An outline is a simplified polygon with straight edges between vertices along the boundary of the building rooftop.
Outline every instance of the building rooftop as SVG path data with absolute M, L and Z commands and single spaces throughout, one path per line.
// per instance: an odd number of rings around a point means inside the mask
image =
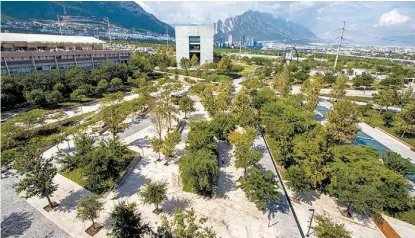
M 12 33 L 2 33 L 0 38 L 2 43 L 12 42 L 16 42 L 39 43 L 67 43 L 90 44 L 101 44 L 106 43 L 94 37 L 86 36 L 72 36 L 60 35 L 38 34 L 32 34 Z

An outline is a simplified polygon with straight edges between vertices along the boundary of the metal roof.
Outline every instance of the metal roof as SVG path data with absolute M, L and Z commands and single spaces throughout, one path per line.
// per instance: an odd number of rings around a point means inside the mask
M 1 42 L 16 42 L 39 43 L 69 43 L 92 44 L 101 44 L 106 43 L 94 37 L 86 36 L 73 36 L 59 35 L 37 34 L 32 34 L 12 33 L 1 33 Z

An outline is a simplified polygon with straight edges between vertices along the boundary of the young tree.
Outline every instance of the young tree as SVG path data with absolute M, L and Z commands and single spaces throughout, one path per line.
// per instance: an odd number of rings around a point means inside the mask
M 401 137 L 404 137 L 405 133 L 411 134 L 415 134 L 415 102 L 412 102 L 403 108 L 397 115 L 397 125 L 400 131 L 402 132 Z
M 349 143 L 355 139 L 357 132 L 357 128 L 356 123 L 360 122 L 358 121 L 359 112 L 355 104 L 346 99 L 343 99 L 333 104 L 327 115 L 327 121 L 328 121 L 326 125 L 332 141 L 335 143 Z
M 159 156 L 158 160 L 160 160 L 160 153 L 162 150 L 164 141 L 160 139 L 156 138 L 153 138 L 151 142 L 151 145 L 154 152 L 158 153 L 158 158 Z
M 415 101 L 415 95 L 413 87 L 409 87 L 406 89 L 402 88 L 400 92 L 398 92 L 398 98 L 397 103 L 400 107 L 404 107 L 408 104 Z
M 161 225 L 162 226 L 158 227 L 157 233 L 158 237 L 174 237 L 183 238 L 192 237 L 215 238 L 216 234 L 211 227 L 201 227 L 207 220 L 207 218 L 201 218 L 197 221 L 195 214 L 193 207 L 192 209 L 184 213 L 180 208 L 176 208 L 173 218 L 170 222 L 166 216 L 161 217 L 162 221 Z
M 207 74 L 209 70 L 209 64 L 206 62 L 202 65 L 203 71 L 206 75 Z
M 99 201 L 99 196 L 95 195 L 89 195 L 91 196 L 86 196 L 82 198 L 76 207 L 76 213 L 77 211 L 76 217 L 83 221 L 89 220 L 92 221 L 92 225 L 94 229 L 96 229 L 95 224 L 95 219 L 99 218 L 99 214 L 103 209 L 104 202 Z
M 258 209 L 265 212 L 267 208 L 267 204 L 272 200 L 277 203 L 279 200 L 280 194 L 278 191 L 278 186 L 276 183 L 274 174 L 268 170 L 263 174 L 259 166 L 255 166 L 249 170 L 249 176 L 244 177 L 241 182 L 240 186 L 245 193 L 247 197 L 250 201 L 255 203 Z
M 345 96 L 346 92 L 345 90 L 347 85 L 347 80 L 348 80 L 347 76 L 343 74 L 339 74 L 339 75 L 337 78 L 336 83 L 333 87 L 331 94 L 331 97 L 340 100 Z
M 150 204 L 154 204 L 156 207 L 155 212 L 158 213 L 159 211 L 159 205 L 164 202 L 167 198 L 167 182 L 163 181 L 159 181 L 155 182 L 150 182 L 146 184 L 145 185 L 139 193 L 140 196 L 142 200 L 143 204 L 147 205 Z
M 108 125 L 109 130 L 114 138 L 116 137 L 117 133 L 122 132 L 126 127 L 126 126 L 123 122 L 125 119 L 127 115 L 126 116 L 126 111 L 121 107 L 116 104 L 114 105 L 107 106 L 103 108 L 101 113 L 102 117 L 101 117 L 103 122 Z
M 113 211 L 111 212 L 110 217 L 110 221 L 112 229 L 110 233 L 109 232 L 110 237 L 118 238 L 135 237 L 141 237 L 144 235 L 150 234 L 151 230 L 148 224 L 143 222 L 141 215 L 137 210 L 137 205 L 134 203 L 128 203 L 125 201 L 120 201 L 115 207 Z
M 302 91 L 306 101 L 307 101 L 306 107 L 311 111 L 314 111 L 317 106 L 319 94 L 322 87 L 322 79 L 319 77 L 315 77 L 311 79 L 308 79 L 303 83 L 301 87 L 301 91 Z
M 199 59 L 196 54 L 192 54 L 194 55 L 192 56 L 190 61 L 190 65 L 193 66 L 193 67 L 198 65 L 199 63 Z
M 304 170 L 299 166 L 297 165 L 293 165 L 295 166 L 291 166 L 286 170 L 284 178 L 287 179 L 287 186 L 295 192 L 295 196 L 298 200 L 299 195 L 311 189 L 312 187 L 310 180 L 305 174 Z
M 280 73 L 275 77 L 274 76 L 273 84 L 274 90 L 278 91 L 281 95 L 283 97 L 287 96 L 291 91 L 291 77 L 290 72 L 287 67 L 284 67 L 283 71 Z
M 384 107 L 385 107 L 387 111 L 389 109 L 387 108 L 393 105 L 396 98 L 396 94 L 397 94 L 396 90 L 395 90 L 391 88 L 387 89 L 380 89 L 377 95 L 375 95 L 374 100 L 379 106 Z
M 214 117 L 218 111 L 217 102 L 217 101 L 211 89 L 207 88 L 205 89 L 204 90 L 201 98 L 201 102 L 204 107 L 208 113 L 210 115 L 208 116 Z
M 228 109 L 232 102 L 232 83 L 230 82 L 226 83 L 221 83 L 219 86 L 218 94 L 217 94 L 216 98 L 218 110 L 224 112 Z
M 218 62 L 217 66 L 216 71 L 221 74 L 229 73 L 231 69 L 231 59 L 226 55 L 221 58 L 222 59 Z
M 351 236 L 352 232 L 346 230 L 344 226 L 344 224 L 341 224 L 334 222 L 332 218 L 327 216 L 321 215 L 316 215 L 315 218 L 316 223 L 317 221 L 317 226 L 311 227 L 311 229 L 315 231 L 315 236 L 318 238 L 351 238 Z
M 183 184 L 184 190 L 190 192 L 194 192 L 201 195 L 211 195 L 213 192 L 216 185 L 216 179 L 219 171 L 217 159 L 212 150 L 206 149 L 200 149 L 195 151 L 191 149 L 185 156 L 181 157 L 179 162 L 180 176 Z
M 185 69 L 187 70 L 190 66 L 190 62 L 189 59 L 183 57 L 180 61 L 180 66 Z
M 174 153 L 176 145 L 180 142 L 180 133 L 177 131 L 175 131 L 168 134 L 164 142 L 163 141 L 163 146 L 161 150 L 164 156 L 169 157 L 171 157 Z
M 369 87 L 373 84 L 374 80 L 374 78 L 369 74 L 362 74 L 364 75 L 359 75 L 354 78 L 353 81 L 353 86 L 357 88 L 362 86 Z
M 23 156 L 18 159 L 17 164 L 17 170 L 25 176 L 15 184 L 14 187 L 17 194 L 25 192 L 24 198 L 30 198 L 36 196 L 42 198 L 46 197 L 50 208 L 52 209 L 54 207 L 51 201 L 50 196 L 56 191 L 58 186 L 54 183 L 53 179 L 57 173 L 57 169 L 52 162 L 54 158 L 44 158 L 39 151 L 33 153 L 29 153 L 29 156 Z
M 164 111 L 162 106 L 158 100 L 150 112 L 150 120 L 154 126 L 155 129 L 157 134 L 158 134 L 159 140 L 162 140 L 162 134 L 164 129 L 168 126 L 168 122 L 166 118 L 166 115 Z
M 233 132 L 229 134 L 228 139 L 236 148 L 234 153 L 236 158 L 235 165 L 236 168 L 243 168 L 245 177 L 247 174 L 247 169 L 252 166 L 259 162 L 262 157 L 262 153 L 258 151 L 251 149 L 254 141 L 256 137 L 256 130 L 252 127 L 247 127 L 244 132 Z
M 387 127 L 391 127 L 392 125 L 393 120 L 394 122 L 394 113 L 392 111 L 388 110 L 384 112 L 381 115 L 383 122 L 384 120 L 384 125 Z
M 181 97 L 179 101 L 179 109 L 183 112 L 185 113 L 185 120 L 187 117 L 187 113 L 190 113 L 195 111 L 194 102 L 189 96 L 185 95 L 186 96 Z

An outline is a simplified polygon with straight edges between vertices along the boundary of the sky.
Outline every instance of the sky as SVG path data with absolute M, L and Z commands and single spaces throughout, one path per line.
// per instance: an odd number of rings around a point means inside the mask
M 239 2 L 203 2 L 181 1 L 174 2 L 140 1 L 135 1 L 148 12 L 154 15 L 159 19 L 169 24 L 212 24 L 215 22 L 239 15 L 249 10 L 253 10 L 270 13 L 275 17 L 281 17 L 306 26 L 320 38 L 329 40 L 340 36 L 338 29 L 342 27 L 342 21 L 346 21 L 346 27 L 345 38 L 354 39 L 357 37 L 363 41 L 368 41 L 373 40 L 373 36 L 378 37 L 415 35 L 415 2 L 336 2 L 332 1 L 324 2 L 257 2 L 253 1 Z M 363 40 L 361 33 L 372 37 L 365 36 Z

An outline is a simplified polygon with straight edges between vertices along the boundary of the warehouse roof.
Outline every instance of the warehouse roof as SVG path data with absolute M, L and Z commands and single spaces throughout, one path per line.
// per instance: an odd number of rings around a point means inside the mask
M 73 36 L 59 35 L 37 34 L 32 34 L 12 33 L 1 33 L 1 42 L 16 42 L 39 43 L 70 43 L 93 44 L 101 44 L 106 43 L 94 37 L 86 36 Z

